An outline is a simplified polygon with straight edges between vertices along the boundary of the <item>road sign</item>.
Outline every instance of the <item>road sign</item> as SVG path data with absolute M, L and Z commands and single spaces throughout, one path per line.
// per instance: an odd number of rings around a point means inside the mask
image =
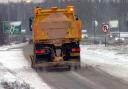
M 22 33 L 21 32 L 21 22 L 20 21 L 16 21 L 12 22 L 4 21 L 3 24 L 3 28 L 5 33 L 13 34 L 14 35 Z
M 107 33 L 109 29 L 109 25 L 108 24 L 104 24 L 103 22 L 102 26 L 102 30 L 105 34 L 105 48 L 107 45 Z
M 3 29 L 5 33 L 10 33 L 10 25 L 8 21 L 3 21 Z
M 21 32 L 21 22 L 20 21 L 16 21 L 14 22 L 10 22 L 10 33 L 15 35 L 16 34 L 20 34 Z
M 102 31 L 106 33 L 106 31 L 107 33 L 109 29 L 109 25 L 107 24 L 103 24 L 102 27 Z
M 118 28 L 119 26 L 119 21 L 117 20 L 110 20 L 109 23 L 110 28 Z

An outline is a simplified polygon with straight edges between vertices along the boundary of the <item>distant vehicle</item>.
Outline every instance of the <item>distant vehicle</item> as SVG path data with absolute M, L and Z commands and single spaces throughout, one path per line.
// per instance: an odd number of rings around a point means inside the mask
M 111 43 L 125 43 L 128 38 L 128 32 L 111 32 L 110 39 L 111 37 Z
M 88 38 L 87 30 L 82 30 L 82 39 L 87 38 Z
M 121 37 L 115 37 L 114 42 L 117 43 L 125 43 L 125 38 Z
M 75 16 L 74 7 L 72 6 L 66 6 L 68 7 L 64 9 L 60 9 L 56 7 L 49 8 L 47 9 L 43 9 L 39 7 L 38 6 L 35 10 L 35 16 L 33 22 L 33 27 L 32 24 L 32 19 L 30 19 L 30 29 L 31 29 L 33 33 L 33 37 L 34 52 L 33 56 L 31 56 L 32 63 L 32 67 L 35 68 L 47 66 L 66 66 L 69 70 L 72 66 L 73 67 L 76 69 L 80 68 L 80 48 L 79 44 L 81 39 L 81 21 Z
M 117 37 L 124 38 L 128 38 L 128 32 L 111 32 L 111 37 Z
M 121 38 L 117 37 L 115 39 L 117 42 L 119 40 L 124 41 L 125 39 L 126 38 L 120 37 Z

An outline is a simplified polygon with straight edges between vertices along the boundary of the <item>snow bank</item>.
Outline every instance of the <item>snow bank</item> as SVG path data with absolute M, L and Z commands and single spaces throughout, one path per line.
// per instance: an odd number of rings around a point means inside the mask
M 18 45 L 15 45 L 15 44 L 11 46 L 9 46 L 7 50 L 5 50 L 4 51 L 2 50 L 2 51 L 0 51 L 0 86 L 2 86 L 3 87 L 3 89 L 52 89 L 43 81 L 43 79 L 30 67 L 30 62 L 29 62 L 29 59 L 26 59 L 23 52 L 23 49 L 22 46 L 26 45 L 26 44 L 18 44 Z M 0 49 L 3 49 L 4 47 L 2 47 Z M 9 88 L 4 88 L 4 87 L 9 87 Z M 0 87 L 0 89 L 2 88 Z M 10 88 L 13 87 L 13 88 Z M 6 48 L 6 47 L 5 47 Z M 18 88 L 17 88 L 18 87 Z
M 4 80 L 1 81 L 1 87 L 2 85 L 3 89 L 33 89 L 35 88 L 31 88 L 29 84 L 25 83 L 26 82 L 21 83 L 18 81 L 11 82 Z
M 123 79 L 124 80 L 128 81 L 128 49 L 127 51 L 128 47 L 127 45 L 116 46 L 112 46 L 104 47 L 104 45 L 81 45 L 81 55 L 82 63 L 85 64 L 92 66 L 97 67 L 103 70 L 112 75 Z
M 19 78 L 14 72 L 8 69 L 1 64 L 0 67 L 0 89 L 35 89 L 31 87 L 30 84 L 26 83 L 23 79 Z
M 0 47 L 0 51 L 5 51 L 13 48 L 22 47 L 26 45 L 27 43 L 28 45 L 27 41 L 26 43 L 14 44 L 9 45 L 5 45 Z

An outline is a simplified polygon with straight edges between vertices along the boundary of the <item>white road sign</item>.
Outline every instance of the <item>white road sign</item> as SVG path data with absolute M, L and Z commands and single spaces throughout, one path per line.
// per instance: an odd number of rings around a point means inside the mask
M 107 33 L 109 29 L 109 25 L 107 24 L 103 24 L 102 27 L 102 31 L 106 33 L 106 31 Z

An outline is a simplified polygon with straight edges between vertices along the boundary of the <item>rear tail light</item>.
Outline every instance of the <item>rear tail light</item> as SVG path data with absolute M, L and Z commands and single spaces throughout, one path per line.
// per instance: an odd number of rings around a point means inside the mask
M 36 50 L 35 53 L 38 54 L 44 54 L 45 52 L 45 50 Z
M 74 48 L 73 47 L 72 52 L 80 52 L 80 48 Z

